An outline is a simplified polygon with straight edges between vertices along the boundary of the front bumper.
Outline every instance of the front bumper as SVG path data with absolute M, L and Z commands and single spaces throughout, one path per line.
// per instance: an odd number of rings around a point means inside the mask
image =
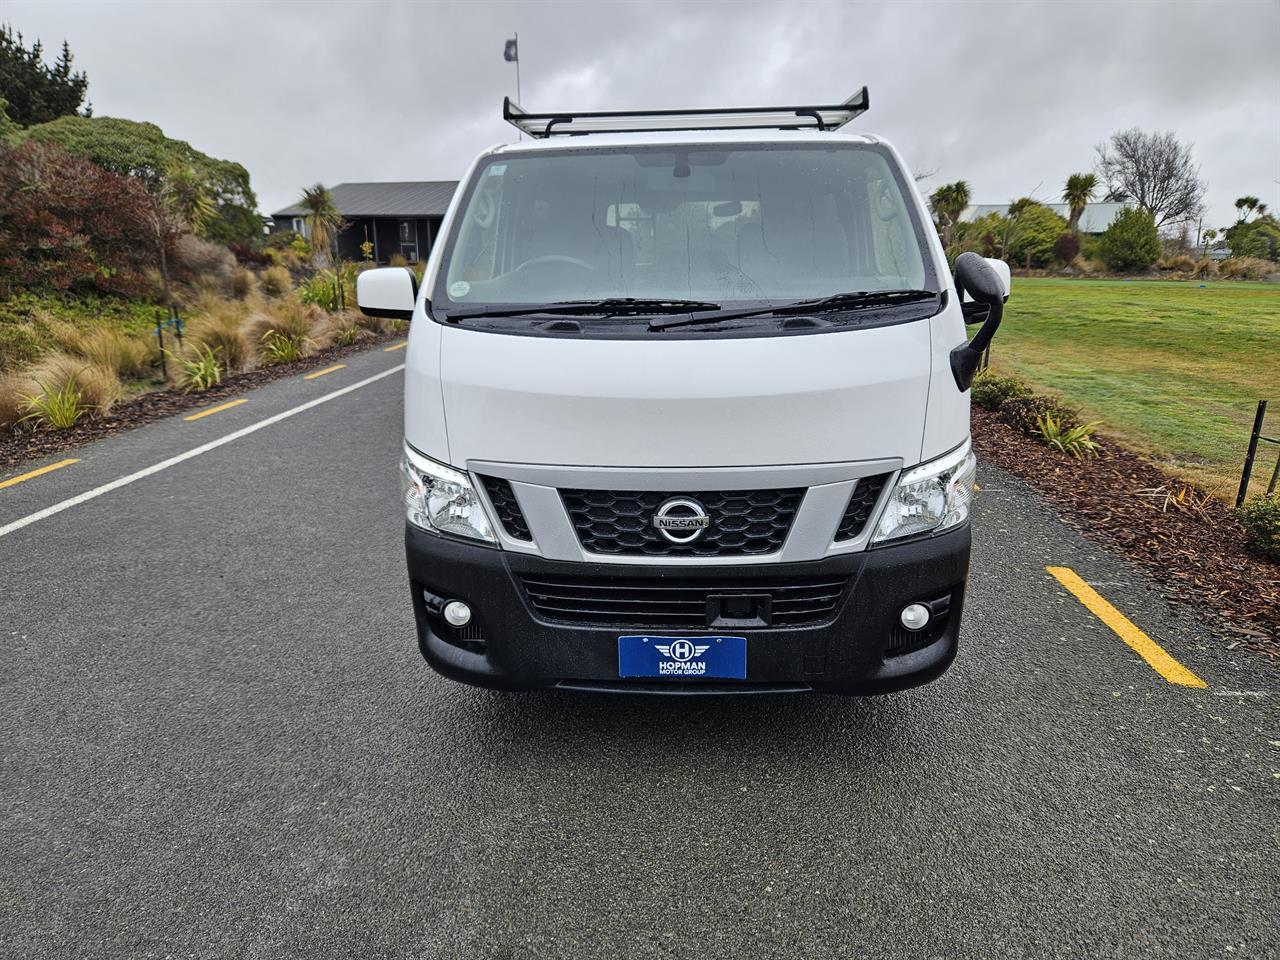
M 406 527 L 406 549 L 420 649 L 427 662 L 441 674 L 463 682 L 500 689 L 564 688 L 607 691 L 690 694 L 820 691 L 863 694 L 888 692 L 929 682 L 947 669 L 955 657 L 970 551 L 968 524 L 938 536 L 813 562 L 741 566 L 628 566 L 554 561 L 457 541 Z M 620 680 L 618 673 L 618 636 L 630 633 L 659 631 L 659 627 L 622 623 L 606 626 L 553 622 L 536 615 L 522 584 L 521 577 L 648 578 L 668 585 L 695 574 L 699 579 L 723 579 L 727 592 L 770 578 L 819 576 L 849 578 L 833 617 L 820 625 L 753 629 L 660 629 L 664 637 L 727 634 L 747 637 L 747 680 Z M 902 606 L 914 602 L 930 603 L 938 614 L 924 634 L 906 634 L 897 623 Z M 467 601 L 474 618 L 465 630 L 452 630 L 438 614 L 438 600 Z

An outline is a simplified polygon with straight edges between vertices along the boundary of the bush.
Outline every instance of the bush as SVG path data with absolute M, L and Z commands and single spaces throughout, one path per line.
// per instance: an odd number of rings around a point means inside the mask
M 52 405 L 64 403 L 71 392 L 77 394 L 77 401 L 88 410 L 104 413 L 121 398 L 121 383 L 113 371 L 89 362 L 82 358 L 62 353 L 53 353 L 46 356 L 26 373 L 25 378 L 31 385 L 27 399 L 35 398 L 39 403 L 43 397 Z M 38 422 L 44 418 L 38 414 L 34 419 Z
M 282 266 L 274 266 L 264 270 L 260 278 L 260 287 L 263 293 L 272 297 L 280 297 L 290 292 L 293 286 L 291 277 L 288 270 Z
M 151 352 L 148 342 L 109 327 L 99 327 L 81 335 L 74 351 L 94 365 L 113 371 L 120 378 L 138 377 L 150 366 Z
M 311 352 L 316 345 L 312 335 L 325 315 L 314 307 L 289 300 L 280 300 L 267 305 L 250 316 L 244 334 L 257 346 L 260 363 L 271 364 L 296 359 Z
M 1232 257 L 1219 263 L 1218 267 L 1220 276 L 1225 279 L 1259 280 L 1278 270 L 1277 265 L 1269 261 L 1250 257 Z
M 1082 421 L 1078 411 L 1054 397 L 1044 395 L 1012 396 L 1002 404 L 999 411 L 1002 419 L 1029 436 L 1041 437 L 1039 421 L 1046 416 L 1051 417 L 1060 430 L 1069 430 L 1080 425 Z
M 319 325 L 313 336 L 318 346 L 323 347 L 331 345 L 349 346 L 367 335 L 366 331 L 359 323 L 356 316 L 351 312 L 333 314 Z
M 186 326 L 186 340 L 193 345 L 208 347 L 217 355 L 225 372 L 231 373 L 244 368 L 250 357 L 249 345 L 245 335 L 246 312 L 242 306 L 208 298 L 200 303 L 198 316 Z
M 1031 201 L 1020 201 L 1010 206 L 1010 211 L 1006 257 L 1011 263 L 1036 267 L 1046 267 L 1053 262 L 1055 242 L 1065 232 L 1066 221 L 1044 205 Z
M 303 355 L 305 342 L 303 338 L 283 333 L 276 330 L 267 330 L 261 339 L 260 360 L 265 365 L 290 362 L 300 359 Z
M 249 270 L 242 267 L 234 270 L 231 276 L 231 291 L 233 296 L 238 299 L 243 300 L 253 292 L 255 285 L 254 274 Z
M 1190 274 L 1195 272 L 1197 265 L 1197 259 L 1186 253 L 1164 254 L 1157 260 L 1156 265 L 1158 269 L 1166 271 L 1173 271 Z
M 201 343 L 189 348 L 182 354 L 168 354 L 178 368 L 177 381 L 185 393 L 206 390 L 220 382 L 223 362 L 216 350 L 206 344 Z
M 182 234 L 173 243 L 173 261 L 174 273 L 180 278 L 192 282 L 204 281 L 225 289 L 230 282 L 232 274 L 236 267 L 235 258 L 226 247 L 189 234 Z
M 1030 396 L 1032 391 L 1029 386 L 1016 377 L 1000 375 L 988 369 L 979 372 L 974 378 L 971 389 L 971 401 L 987 409 L 999 410 L 1008 399 Z
M 1075 234 L 1068 232 L 1060 235 L 1053 245 L 1053 255 L 1058 262 L 1068 265 L 1072 264 L 1079 254 L 1080 250 L 1080 243 L 1078 238 Z
M 30 324 L 0 322 L 0 371 L 15 369 L 36 359 L 42 351 L 40 339 L 34 328 Z
M 1280 497 L 1255 496 L 1235 510 L 1235 515 L 1244 528 L 1248 545 L 1260 555 L 1271 560 L 1280 561 Z
M 25 397 L 28 412 L 18 423 L 30 422 L 53 429 L 66 429 L 72 427 L 91 409 L 83 400 L 82 394 L 74 380 L 69 380 L 56 389 L 49 387 L 41 387 L 37 392 Z
M 13 429 L 28 411 L 26 397 L 30 392 L 30 385 L 18 376 L 11 374 L 0 374 L 0 429 Z
M 234 242 L 227 245 L 238 263 L 242 265 L 263 268 L 272 265 L 271 256 L 265 251 Z
M 148 291 L 146 270 L 156 258 L 156 246 L 149 219 L 152 203 L 141 183 L 129 177 L 113 174 L 87 159 L 70 156 L 53 146 L 28 142 L 16 148 L 0 140 L 0 275 L 11 288 L 51 287 L 56 290 L 98 290 L 106 292 L 137 293 Z
M 1101 446 L 1091 437 L 1098 423 L 1080 424 L 1067 428 L 1050 413 L 1046 413 L 1037 419 L 1037 428 L 1042 440 L 1050 446 L 1079 460 L 1092 456 L 1096 456 Z
M 394 254 L 389 258 L 388 265 L 394 267 L 406 267 L 409 265 L 407 259 L 403 256 L 399 254 Z
M 1156 262 L 1162 251 L 1153 216 L 1135 207 L 1121 210 L 1099 240 L 1098 251 L 1102 259 L 1112 270 L 1121 271 L 1144 270 Z

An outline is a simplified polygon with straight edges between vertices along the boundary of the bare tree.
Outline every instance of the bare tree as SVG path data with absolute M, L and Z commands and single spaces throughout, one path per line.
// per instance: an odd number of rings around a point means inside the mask
M 1191 145 L 1181 143 L 1172 132 L 1145 132 L 1137 128 L 1114 133 L 1108 142 L 1097 146 L 1096 169 L 1107 186 L 1108 199 L 1132 202 L 1153 216 L 1157 226 L 1177 224 L 1193 220 L 1201 213 L 1207 185 L 1200 177 L 1200 167 L 1194 161 Z

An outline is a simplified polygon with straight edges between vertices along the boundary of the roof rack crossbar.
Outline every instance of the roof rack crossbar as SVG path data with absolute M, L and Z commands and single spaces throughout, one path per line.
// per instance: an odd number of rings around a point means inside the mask
M 534 113 L 525 110 L 508 97 L 504 98 L 503 118 L 533 138 L 545 138 L 555 135 L 579 135 L 598 132 L 667 132 L 693 130 L 804 129 L 837 130 L 870 108 L 868 88 L 864 87 L 841 104 L 792 106 L 589 111 Z

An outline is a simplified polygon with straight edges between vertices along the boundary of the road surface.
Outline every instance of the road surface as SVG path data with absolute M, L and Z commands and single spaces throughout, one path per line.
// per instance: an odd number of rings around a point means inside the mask
M 488 692 L 443 681 L 423 664 L 415 646 L 397 511 L 402 352 L 372 349 L 320 378 L 278 381 L 199 421 L 175 417 L 65 455 L 78 462 L 0 489 L 0 635 L 7 645 L 0 708 L 0 957 L 760 958 L 1273 957 L 1280 954 L 1280 682 L 1245 650 L 1227 651 L 1192 614 L 1171 611 L 1141 572 L 1068 530 L 1026 486 L 981 464 L 972 577 L 959 661 L 943 679 L 925 688 L 871 700 L 820 696 L 701 700 Z M 1169 682 L 1045 569 L 1071 569 L 1203 687 Z

